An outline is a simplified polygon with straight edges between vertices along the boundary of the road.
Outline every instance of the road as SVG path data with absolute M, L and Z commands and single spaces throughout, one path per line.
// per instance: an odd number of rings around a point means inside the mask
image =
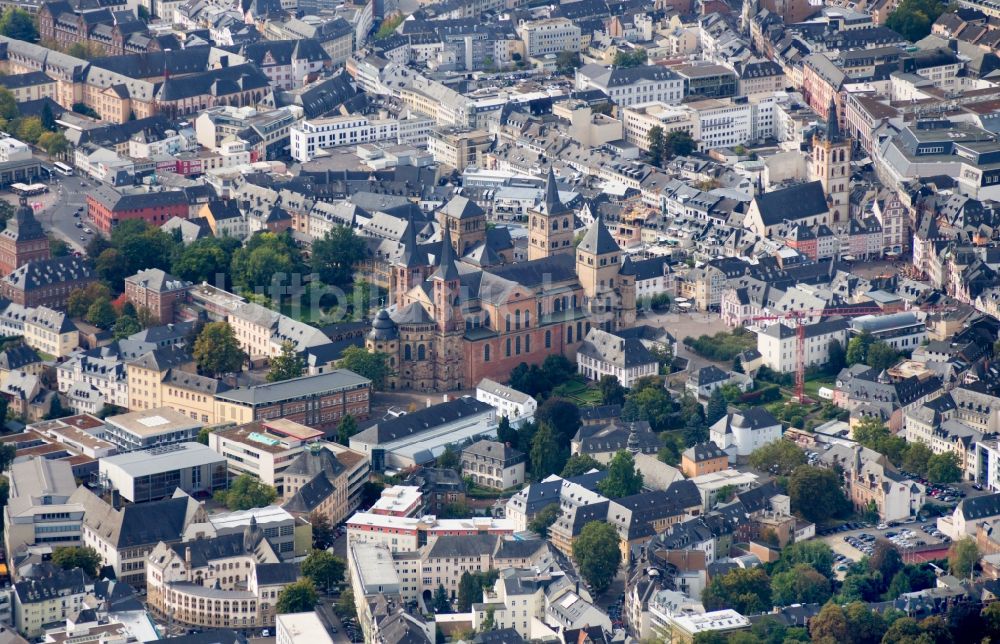
M 86 217 L 86 194 L 96 186 L 93 182 L 78 176 L 66 177 L 55 175 L 48 183 L 50 189 L 49 193 L 29 198 L 30 203 L 41 203 L 41 208 L 36 209 L 36 217 L 45 229 L 69 244 L 73 250 L 83 252 L 93 235 L 86 235 L 81 228 L 75 227 L 78 220 L 93 231 L 93 226 L 89 226 Z M 17 198 L 7 193 L 4 198 L 16 204 Z M 83 213 L 80 218 L 73 217 L 77 209 L 83 207 Z

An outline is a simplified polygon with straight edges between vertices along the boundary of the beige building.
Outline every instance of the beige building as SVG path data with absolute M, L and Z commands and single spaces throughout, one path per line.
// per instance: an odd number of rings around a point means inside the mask
M 126 376 L 129 398 L 128 408 L 134 411 L 157 408 L 165 405 L 163 381 L 174 371 L 184 371 L 194 376 L 196 372 L 194 361 L 186 351 L 173 347 L 161 347 L 126 363 Z
M 649 131 L 654 127 L 659 127 L 665 135 L 674 131 L 683 131 L 694 137 L 695 133 L 696 120 L 690 110 L 660 102 L 638 104 L 622 109 L 622 117 L 625 140 L 637 146 L 643 150 L 649 151 Z
M 66 357 L 79 346 L 79 331 L 66 314 L 46 307 L 41 306 L 33 309 L 29 309 L 24 320 L 24 340 L 27 345 L 55 358 Z
M 8 471 L 9 497 L 4 510 L 4 541 L 5 551 L 9 560 L 29 547 L 38 545 L 47 547 L 76 546 L 81 544 L 81 524 L 85 507 L 71 498 L 77 487 L 70 462 L 34 457 L 13 464 Z
M 296 516 L 307 517 L 315 512 L 324 515 L 333 526 L 343 521 L 360 506 L 364 482 L 369 479 L 370 465 L 367 456 L 349 448 L 316 442 L 310 444 L 308 449 L 303 450 L 280 475 L 285 510 Z
M 623 130 L 622 121 L 600 113 L 595 113 L 585 101 L 564 101 L 553 106 L 553 114 L 569 121 L 570 125 L 567 131 L 572 139 L 590 147 L 599 147 L 612 141 L 621 140 L 623 136 Z
M 461 460 L 462 472 L 464 476 L 472 478 L 478 485 L 494 489 L 503 490 L 525 482 L 525 454 L 502 443 L 488 440 L 480 440 L 462 449 Z
M 17 103 L 47 98 L 56 99 L 56 80 L 42 72 L 30 72 L 21 74 L 9 75 L 3 78 L 2 86 L 11 91 Z
M 428 140 L 428 150 L 432 155 L 435 161 L 455 169 L 462 173 L 467 166 L 482 166 L 482 155 L 492 144 L 493 136 L 482 130 L 457 127 L 442 127 L 431 129 Z
M 73 618 L 83 609 L 87 607 L 84 601 L 89 591 L 93 590 L 93 585 L 82 570 L 78 568 L 70 571 L 57 570 L 52 577 L 41 579 L 26 579 L 15 584 L 13 591 L 13 619 L 15 628 L 26 637 L 39 638 L 44 635 L 46 626 Z
M 269 485 L 275 486 L 281 498 L 290 498 L 306 483 L 305 479 L 314 477 L 308 473 L 313 467 L 297 467 L 290 494 L 285 494 L 283 474 L 309 446 L 322 440 L 324 436 L 323 432 L 286 419 L 275 419 L 267 421 L 253 422 L 214 432 L 209 435 L 209 446 L 227 459 L 230 472 L 235 475 L 250 474 Z
M 329 339 L 317 328 L 298 321 L 255 303 L 246 303 L 238 307 L 226 318 L 242 348 L 249 356 L 251 360 L 271 358 L 280 355 L 284 341 L 292 342 L 297 352 L 302 352 L 309 348 L 330 343 Z
M 546 19 L 522 22 L 518 28 L 518 32 L 524 44 L 525 56 L 530 57 L 545 56 L 551 54 L 558 54 L 564 51 L 577 52 L 581 49 L 581 28 L 572 20 L 568 18 L 549 18 Z

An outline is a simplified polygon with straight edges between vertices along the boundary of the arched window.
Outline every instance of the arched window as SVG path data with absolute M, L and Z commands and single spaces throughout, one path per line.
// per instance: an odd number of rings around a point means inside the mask
M 530 311 L 525 311 L 524 322 L 525 328 L 530 328 Z
M 490 347 L 488 344 L 484 345 L 484 362 L 489 362 L 490 360 Z
M 545 333 L 544 340 L 545 344 L 545 348 L 551 348 L 551 342 L 552 338 L 550 330 L 546 330 Z
M 509 314 L 508 313 L 505 317 L 505 330 L 510 333 L 511 327 L 511 318 Z
M 407 344 L 404 348 L 404 360 L 408 361 L 412 360 L 412 353 L 411 346 Z
M 418 345 L 417 356 L 418 354 L 418 361 L 422 361 L 426 359 L 426 354 L 425 345 L 421 344 L 422 345 Z
M 558 230 L 558 221 L 554 220 L 551 226 L 552 230 Z
M 507 337 L 506 341 L 505 352 L 507 357 L 511 357 L 511 339 Z
M 563 220 L 563 229 L 568 229 L 570 224 L 568 218 Z
M 516 355 L 520 355 L 521 351 L 521 337 L 517 337 L 515 340 L 515 353 Z
M 521 326 L 521 311 L 516 309 L 515 314 L 515 328 L 516 330 L 520 330 Z

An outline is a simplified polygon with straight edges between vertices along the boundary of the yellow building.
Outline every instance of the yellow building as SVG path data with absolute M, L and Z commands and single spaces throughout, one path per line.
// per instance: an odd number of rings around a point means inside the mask
M 203 409 L 215 411 L 214 398 L 203 403 L 186 399 L 186 405 L 181 405 L 181 400 L 185 398 L 185 391 L 177 380 L 177 376 L 170 376 L 172 371 L 185 371 L 192 376 L 196 375 L 194 362 L 185 351 L 172 347 L 161 347 L 127 363 L 126 368 L 129 396 L 129 410 L 134 411 L 169 406 L 189 415 L 192 410 L 200 414 Z M 164 382 L 169 378 L 172 384 L 168 387 L 164 387 Z M 166 398 L 170 398 L 172 404 L 168 405 Z M 213 419 L 205 422 L 215 422 Z
M 24 341 L 28 346 L 57 358 L 65 357 L 74 351 L 79 345 L 79 332 L 71 320 L 62 312 L 42 306 L 29 310 L 24 321 Z

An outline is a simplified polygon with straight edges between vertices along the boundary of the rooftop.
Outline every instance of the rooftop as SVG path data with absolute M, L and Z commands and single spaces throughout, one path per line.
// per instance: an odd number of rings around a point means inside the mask
M 166 407 L 160 407 L 152 409 L 138 411 L 107 417 L 107 423 L 118 427 L 140 437 L 155 436 L 173 432 L 190 430 L 202 427 L 202 424 L 182 413 Z
M 134 451 L 102 458 L 99 466 L 103 471 L 108 467 L 117 467 L 134 478 L 163 472 L 224 462 L 224 457 L 207 446 L 196 442 L 184 442 L 160 446 L 151 449 Z

